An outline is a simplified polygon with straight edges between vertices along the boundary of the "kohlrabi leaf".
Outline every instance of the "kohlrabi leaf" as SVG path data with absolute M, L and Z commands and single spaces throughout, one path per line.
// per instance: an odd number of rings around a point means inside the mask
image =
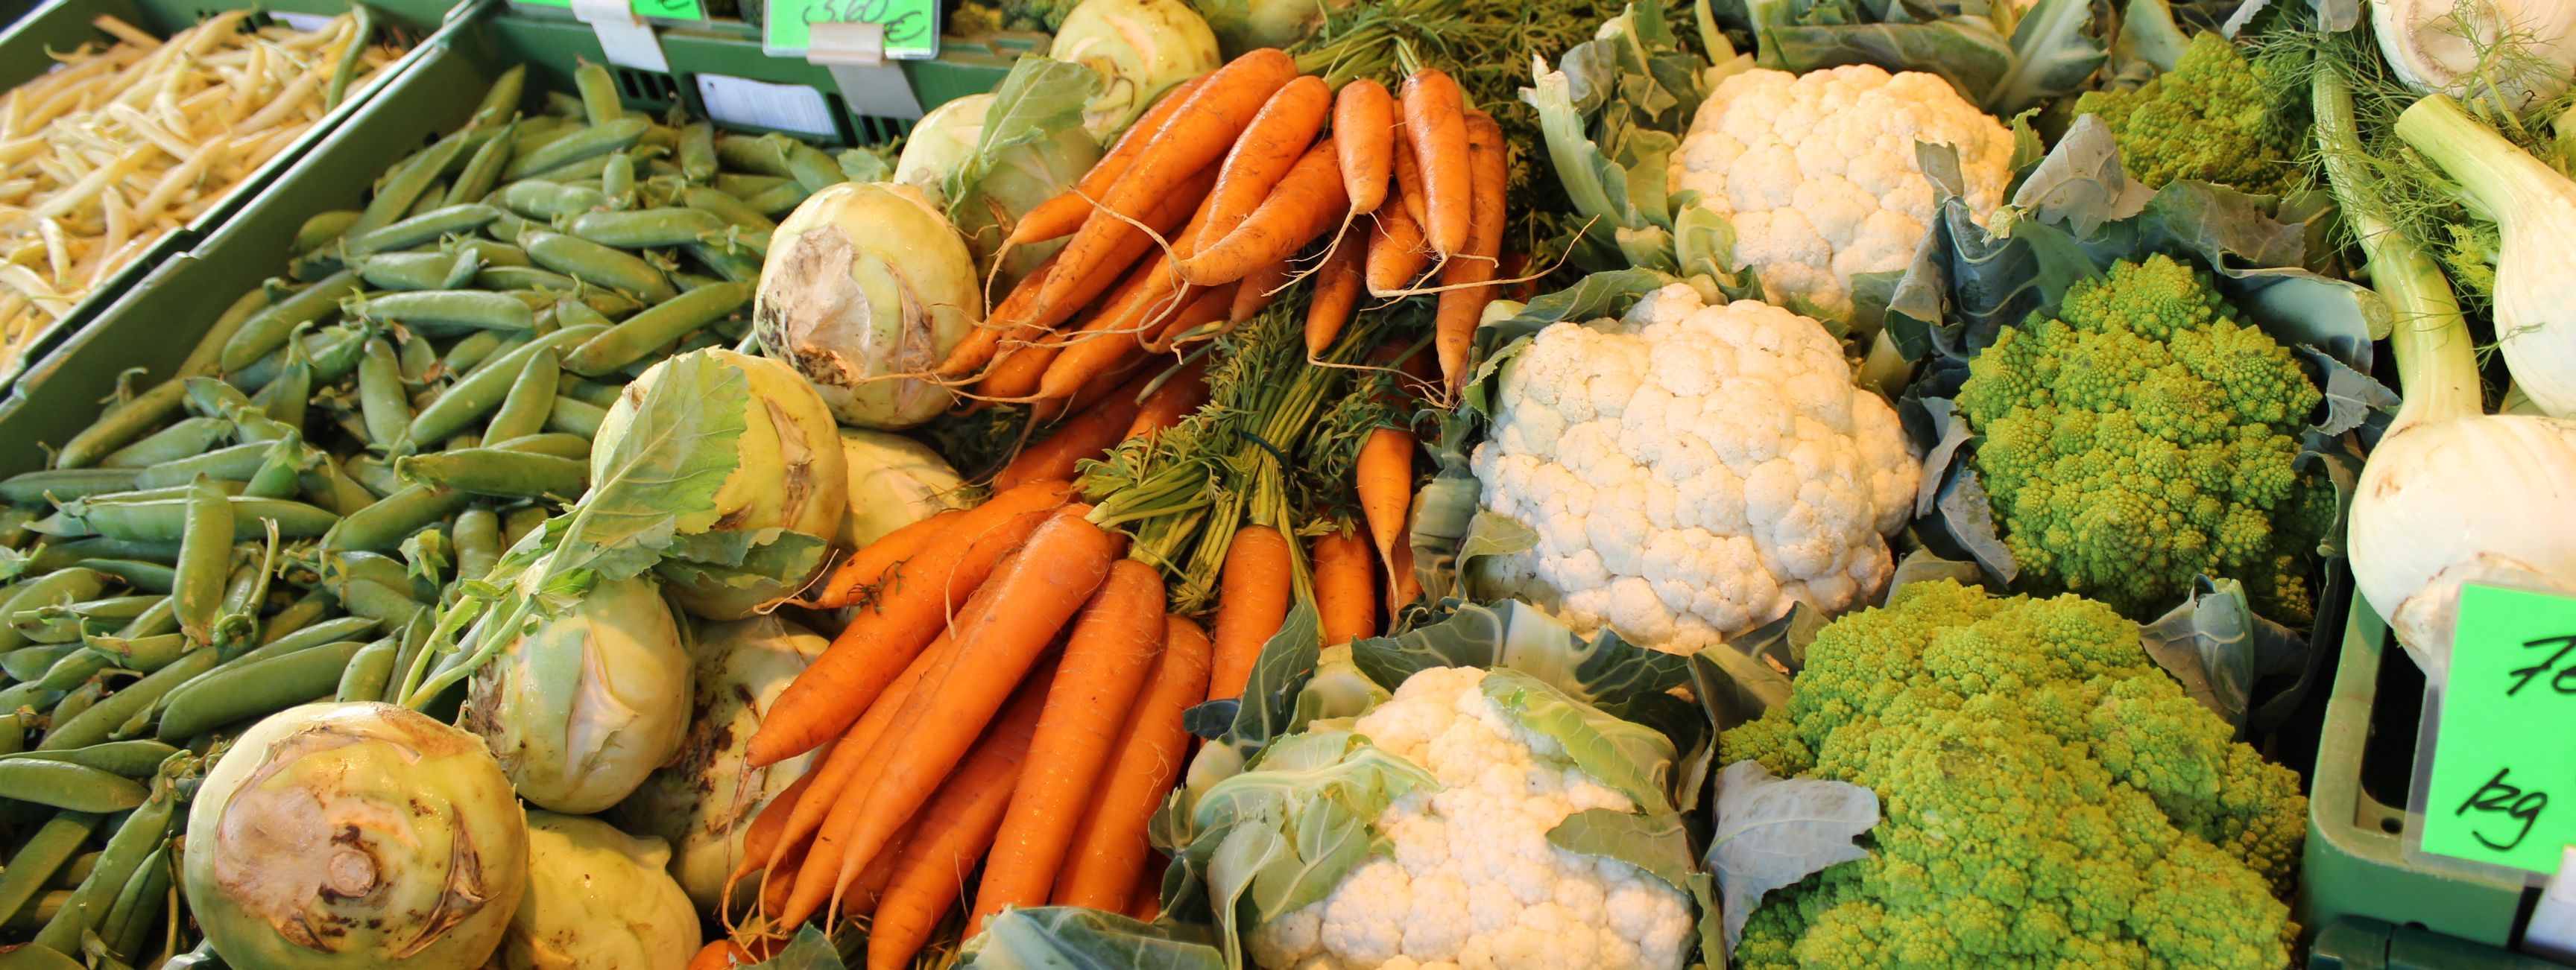
M 716 493 L 741 464 L 736 445 L 744 430 L 750 380 L 745 372 L 701 353 L 674 357 L 640 402 L 628 433 L 617 437 L 588 492 L 567 514 L 566 529 L 547 564 L 555 573 L 593 568 L 609 579 L 632 578 L 655 564 L 675 539 L 708 531 L 717 521 Z
M 1084 106 L 1098 86 L 1099 74 L 1084 65 L 1029 54 L 1021 57 L 994 91 L 994 98 L 985 115 L 975 148 L 946 178 L 942 190 L 953 220 L 962 206 L 976 204 L 977 188 L 1008 150 L 1082 128 Z
M 983 932 L 964 941 L 958 966 L 1016 970 L 1040 966 L 1060 970 L 1226 970 L 1225 953 L 1217 947 L 1215 934 L 1205 926 L 1167 922 L 1143 923 L 1115 913 L 1078 907 L 1051 906 L 1007 909 L 985 921 Z
M 1264 645 L 1251 670 L 1231 729 L 1222 740 L 1248 756 L 1276 738 L 1296 729 L 1291 720 L 1298 695 L 1314 672 L 1322 639 L 1320 621 L 1311 602 L 1296 599 L 1278 631 Z
M 1596 808 L 1573 813 L 1546 833 L 1551 845 L 1573 852 L 1618 860 L 1635 866 L 1672 886 L 1675 890 L 1686 892 L 1695 873 L 1688 832 L 1680 815 L 1672 813 L 1639 814 Z
M 1482 692 L 1520 725 L 1556 740 L 1582 772 L 1624 795 L 1648 813 L 1668 813 L 1675 810 L 1669 792 L 1678 755 L 1671 739 L 1655 729 L 1618 718 L 1573 698 L 1548 683 L 1519 671 L 1503 668 L 1490 671 L 1479 684 Z
M 1719 888 L 1729 955 L 1740 938 L 1743 926 L 1764 894 L 1797 882 L 1832 865 L 1868 858 L 1868 852 L 1852 842 L 1877 824 L 1880 819 L 1878 797 L 1871 790 L 1845 782 L 1813 778 L 1775 778 L 1756 761 L 1744 760 L 1729 765 L 1719 774 L 1715 823 L 1706 860 Z
M 1979 100 L 2009 76 L 2014 63 L 2011 43 L 1983 19 L 1955 18 L 1929 22 L 1783 25 L 1762 31 L 1762 41 L 1780 68 L 1796 73 L 1854 64 L 1871 64 L 1893 71 L 1919 70 L 1940 76 L 1971 101 Z

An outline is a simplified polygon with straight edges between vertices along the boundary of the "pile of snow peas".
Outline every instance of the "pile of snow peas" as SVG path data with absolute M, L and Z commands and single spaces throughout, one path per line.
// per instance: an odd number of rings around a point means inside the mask
M 173 908 L 171 836 L 185 826 L 184 802 L 225 741 L 267 714 L 312 701 L 395 700 L 402 684 L 450 659 L 424 649 L 438 606 L 585 488 L 592 437 L 629 380 L 672 353 L 742 342 L 772 221 L 827 184 L 882 176 L 882 161 L 861 151 L 835 156 L 784 137 L 719 134 L 706 122 L 666 124 L 625 111 L 604 68 L 583 66 L 573 94 L 547 93 L 542 110 L 522 115 L 524 67 L 501 76 L 467 125 L 397 163 L 378 180 L 364 209 L 317 214 L 299 230 L 287 273 L 235 298 L 172 378 L 145 388 L 124 385 L 96 422 L 55 448 L 50 467 L 0 481 L 0 783 L 0 943 L 30 940 L 70 960 L 88 952 L 133 965 L 183 944 L 185 922 Z M 453 711 L 460 689 L 431 704 Z

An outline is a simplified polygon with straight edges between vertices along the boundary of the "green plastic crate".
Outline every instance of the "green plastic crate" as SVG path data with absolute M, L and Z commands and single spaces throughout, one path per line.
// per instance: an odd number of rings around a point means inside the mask
M 2310 970 L 2552 970 L 2560 964 L 2423 930 L 2364 918 L 2345 918 L 2321 928 L 2307 965 Z
M 45 466 L 44 446 L 57 445 L 93 421 L 125 370 L 141 368 L 143 382 L 169 376 L 226 305 L 256 281 L 284 274 L 293 235 L 307 218 L 322 211 L 359 208 L 366 188 L 392 163 L 466 122 L 492 80 L 514 65 L 527 65 L 526 104 L 534 109 L 549 91 L 573 92 L 572 71 L 580 60 L 600 60 L 601 51 L 589 28 L 577 22 L 516 16 L 492 2 L 475 5 L 424 46 L 419 59 L 381 88 L 358 115 L 285 170 L 241 213 L 189 251 L 170 257 L 78 333 L 33 365 L 0 406 L 0 477 Z M 626 105 L 637 110 L 660 111 L 676 103 L 695 108 L 687 78 L 700 71 L 766 71 L 748 76 L 784 83 L 828 75 L 820 66 L 759 56 L 757 46 L 734 38 L 674 36 L 664 42 L 673 73 L 614 71 Z
M 2523 884 L 2438 870 L 2407 859 L 2404 850 L 2407 792 L 2411 780 L 2424 679 L 2413 663 L 2403 657 L 2381 618 L 2356 595 L 2344 626 L 2342 650 L 2312 778 L 2309 835 L 2305 843 L 2299 917 L 2305 926 L 2328 927 L 2345 918 L 2371 919 L 2495 947 L 2509 946 L 2516 937 L 2525 891 Z M 2321 934 L 2316 944 L 2322 951 L 2329 941 Z
M 187 248 L 248 206 L 265 186 L 338 127 L 365 110 L 368 101 L 420 57 L 420 45 L 433 36 L 456 7 L 459 0 L 369 0 L 378 13 L 378 43 L 390 36 L 413 48 L 383 70 L 378 81 L 351 96 L 189 224 L 165 236 L 103 282 L 67 314 L 32 339 L 19 361 L 34 361 L 102 312 L 164 259 Z M 109 43 L 113 38 L 91 25 L 99 15 L 110 15 L 163 38 L 219 12 L 255 7 L 268 14 L 338 15 L 350 9 L 346 0 L 52 0 L 19 16 L 0 36 L 0 89 L 14 87 L 44 73 L 53 63 L 48 51 L 67 51 L 86 43 Z M 0 382 L 13 375 L 0 372 Z

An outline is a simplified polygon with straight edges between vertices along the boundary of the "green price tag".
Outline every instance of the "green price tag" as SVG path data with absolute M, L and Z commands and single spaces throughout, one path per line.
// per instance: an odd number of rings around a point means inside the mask
M 706 20 L 706 14 L 701 0 L 632 0 L 631 6 L 635 13 L 644 17 L 673 20 Z M 561 8 L 570 8 L 572 0 L 512 0 L 522 5 Z
M 936 56 L 939 24 L 937 0 L 772 0 L 767 9 L 764 31 L 764 47 L 773 52 L 800 52 L 810 48 L 810 26 L 817 23 L 875 23 L 884 27 L 884 55 L 890 58 L 926 58 Z
M 2444 691 L 2421 845 L 2426 851 L 2547 874 L 2559 868 L 2563 848 L 2576 842 L 2576 728 L 2576 599 L 2469 583 L 2461 588 L 2447 687 Z

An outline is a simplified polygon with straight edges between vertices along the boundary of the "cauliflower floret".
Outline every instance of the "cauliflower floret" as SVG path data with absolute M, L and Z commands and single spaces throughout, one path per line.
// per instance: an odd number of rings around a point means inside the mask
M 1936 192 L 1918 167 L 1916 142 L 1942 143 L 1957 149 L 1967 205 L 1980 223 L 2000 202 L 2010 180 L 2013 138 L 2002 124 L 1975 108 L 1937 75 L 1910 71 L 1893 75 L 1874 65 L 1850 65 L 1796 75 L 1766 68 L 1740 72 L 1721 81 L 1697 114 L 1681 148 L 1669 160 L 1672 189 L 1699 191 L 1698 204 L 1728 217 L 1737 234 L 1736 257 L 1753 267 L 1769 302 L 1834 319 L 1852 313 L 1851 278 L 1856 274 L 1901 270 L 1910 263 L 1934 216 Z
M 1546 831 L 1585 808 L 1634 811 L 1632 801 L 1584 775 L 1551 737 L 1519 726 L 1479 687 L 1487 671 L 1475 668 L 1434 668 L 1412 675 L 1387 702 L 1357 719 L 1353 729 L 1386 752 L 1422 767 L 1441 783 L 1438 791 L 1418 789 L 1389 804 L 1371 823 L 1395 850 L 1357 866 L 1326 898 L 1273 920 L 1250 933 L 1249 954 L 1265 968 L 1460 967 L 1532 968 L 1675 968 L 1681 966 L 1694 927 L 1689 904 L 1680 892 L 1627 863 L 1565 851 L 1547 842 Z
M 1884 537 L 1902 527 L 1911 509 L 1921 470 L 1891 406 L 1853 384 L 1839 344 L 1815 321 L 1755 300 L 1708 307 L 1690 286 L 1675 283 L 1641 301 L 1623 320 L 1550 325 L 1504 371 L 1493 433 L 1471 458 L 1485 508 L 1530 526 L 1539 536 L 1535 549 L 1487 561 L 1503 585 L 1543 603 L 1579 632 L 1608 626 L 1633 643 L 1690 653 L 1778 618 L 1797 600 L 1829 612 L 1849 608 L 1883 588 L 1894 568 Z

